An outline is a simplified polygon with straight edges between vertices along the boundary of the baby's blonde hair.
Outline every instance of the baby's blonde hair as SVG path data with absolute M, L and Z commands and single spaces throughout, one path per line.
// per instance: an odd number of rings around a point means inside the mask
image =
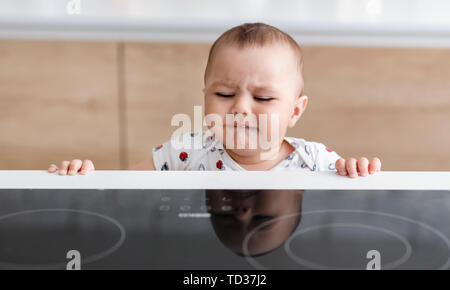
M 262 23 L 244 23 L 244 24 L 234 27 L 224 32 L 213 44 L 210 49 L 207 64 L 205 71 L 204 78 L 205 82 L 210 69 L 212 61 L 216 52 L 221 45 L 235 45 L 240 49 L 248 47 L 262 47 L 269 44 L 278 43 L 286 44 L 291 47 L 297 57 L 299 71 L 302 78 L 303 76 L 303 56 L 301 48 L 299 45 L 291 36 L 275 27 Z M 303 89 L 303 80 L 301 78 L 302 86 Z

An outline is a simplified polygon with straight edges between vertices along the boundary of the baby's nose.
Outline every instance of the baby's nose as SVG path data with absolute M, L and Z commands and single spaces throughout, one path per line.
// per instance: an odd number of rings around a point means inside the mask
M 234 213 L 236 218 L 241 221 L 244 221 L 250 218 L 251 216 L 251 211 L 249 207 L 241 206 L 234 209 Z
M 231 112 L 233 114 L 242 114 L 245 116 L 251 114 L 251 105 L 249 101 L 245 96 L 236 96 L 235 99 Z

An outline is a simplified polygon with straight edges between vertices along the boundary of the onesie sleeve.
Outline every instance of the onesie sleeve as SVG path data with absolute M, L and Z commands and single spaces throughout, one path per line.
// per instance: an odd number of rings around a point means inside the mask
M 314 158 L 314 163 L 316 167 L 316 170 L 321 171 L 332 171 L 336 170 L 335 166 L 335 162 L 340 158 L 341 158 L 335 151 L 325 146 L 324 144 L 316 142 L 310 142 L 312 145 L 315 154 Z
M 191 158 L 192 146 L 192 139 L 191 135 L 187 133 L 174 138 L 152 149 L 153 159 L 154 165 L 156 170 L 185 170 Z

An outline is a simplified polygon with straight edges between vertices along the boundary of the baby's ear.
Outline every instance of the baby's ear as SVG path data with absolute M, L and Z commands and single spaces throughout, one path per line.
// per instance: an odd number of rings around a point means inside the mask
M 293 111 L 290 118 L 288 126 L 290 128 L 294 127 L 294 126 L 305 110 L 307 105 L 308 99 L 308 97 L 306 96 L 301 96 L 295 100 Z
M 306 95 L 302 95 L 304 96 L 300 96 L 297 100 L 297 104 L 298 102 L 301 107 L 302 113 L 305 110 L 308 102 L 308 97 Z

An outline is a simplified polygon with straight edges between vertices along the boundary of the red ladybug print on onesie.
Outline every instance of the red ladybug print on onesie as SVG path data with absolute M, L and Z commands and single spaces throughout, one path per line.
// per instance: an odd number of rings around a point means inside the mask
M 223 167 L 223 163 L 220 159 L 218 162 L 217 160 L 216 166 L 218 169 L 222 169 Z
M 162 148 L 163 146 L 164 145 L 160 145 L 156 147 L 152 150 L 155 152 Z
M 184 162 L 188 158 L 188 154 L 185 152 L 181 152 L 179 156 L 180 160 Z

